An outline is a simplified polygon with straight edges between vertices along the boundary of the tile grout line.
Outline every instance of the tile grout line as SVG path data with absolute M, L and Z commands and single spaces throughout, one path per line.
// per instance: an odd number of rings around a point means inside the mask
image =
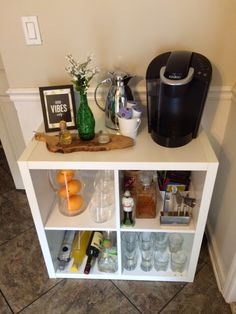
M 14 312 L 11 307 L 7 299 L 1 289 L 0 288 L 0 293 L 5 301 L 11 312 L 14 313 Z
M 66 281 L 66 279 L 63 279 L 61 280 L 50 288 L 40 295 L 34 300 L 30 303 L 27 304 L 27 305 L 17 312 L 14 314 L 19 314 L 26 309 L 31 305 L 34 303 L 49 292 L 53 289 L 58 285 L 64 281 Z
M 121 293 L 129 302 L 129 303 L 133 305 L 136 310 L 141 314 L 145 314 L 141 311 L 140 310 L 130 299 L 117 285 L 112 281 L 114 280 L 110 280 L 112 283 Z
M 185 287 L 189 284 L 190 284 L 190 282 L 186 282 L 184 286 L 180 288 L 178 292 L 176 292 L 176 294 L 161 308 L 157 314 L 160 314 L 168 305 L 169 304 L 174 300 Z M 203 264 L 204 265 L 200 268 L 196 274 L 197 276 L 201 271 L 207 264 L 204 261 Z
M 9 242 L 15 239 L 25 233 L 35 227 L 34 226 L 33 224 L 32 226 L 21 232 L 9 239 L 0 244 L 0 248 L 5 245 Z
M 177 291 L 175 295 L 173 295 L 171 299 L 164 305 L 163 306 L 158 312 L 157 314 L 161 313 L 168 305 L 169 304 L 173 301 L 178 294 L 186 287 L 188 283 L 187 283 Z

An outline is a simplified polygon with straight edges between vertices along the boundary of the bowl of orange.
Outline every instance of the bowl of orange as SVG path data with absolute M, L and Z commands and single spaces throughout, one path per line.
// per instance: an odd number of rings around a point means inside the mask
M 63 169 L 59 170 L 53 171 L 49 174 L 50 183 L 58 198 L 59 204 L 59 209 L 61 213 L 67 216 L 72 216 L 77 215 L 83 212 L 86 207 L 85 202 L 83 195 L 84 184 L 81 179 L 78 175 L 78 171 L 71 169 Z

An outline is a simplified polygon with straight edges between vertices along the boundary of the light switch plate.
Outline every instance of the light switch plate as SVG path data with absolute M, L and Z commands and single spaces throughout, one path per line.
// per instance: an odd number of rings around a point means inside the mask
M 40 34 L 39 27 L 38 23 L 37 16 L 25 16 L 21 17 L 23 27 L 26 43 L 28 45 L 41 45 L 42 43 L 41 37 Z

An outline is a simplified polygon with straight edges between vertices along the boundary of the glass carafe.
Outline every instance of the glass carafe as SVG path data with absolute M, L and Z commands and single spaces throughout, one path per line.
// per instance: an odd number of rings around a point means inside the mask
M 114 176 L 113 171 L 107 170 L 99 170 L 96 175 L 94 183 L 94 192 L 91 199 L 89 206 L 89 210 L 91 215 L 92 220 L 98 223 L 102 223 L 110 220 L 114 211 L 115 202 L 114 195 Z
M 151 171 L 141 171 L 139 174 L 137 190 L 136 211 L 136 218 L 155 218 L 156 216 L 156 182 L 153 181 L 154 173 Z

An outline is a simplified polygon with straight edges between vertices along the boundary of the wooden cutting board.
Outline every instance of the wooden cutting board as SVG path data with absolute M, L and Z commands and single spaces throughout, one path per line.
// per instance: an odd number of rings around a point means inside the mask
M 98 133 L 93 140 L 87 141 L 83 141 L 79 139 L 76 135 L 73 135 L 73 139 L 71 144 L 67 145 L 59 145 L 59 136 L 51 136 L 44 133 L 35 133 L 35 139 L 46 143 L 47 148 L 50 152 L 61 153 L 68 153 L 80 151 L 94 152 L 101 151 L 107 151 L 117 149 L 121 149 L 133 146 L 135 141 L 129 137 L 121 135 L 110 134 L 110 142 L 105 144 L 98 143 Z

